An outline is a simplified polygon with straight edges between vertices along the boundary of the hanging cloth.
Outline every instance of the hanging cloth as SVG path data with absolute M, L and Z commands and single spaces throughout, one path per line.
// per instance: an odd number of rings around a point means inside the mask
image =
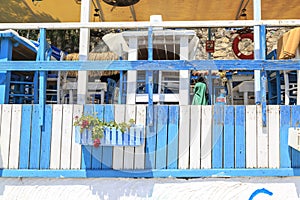
M 282 37 L 278 40 L 277 47 L 277 54 L 279 59 L 290 59 L 295 58 L 296 53 L 300 43 L 300 28 L 295 28 L 285 33 L 284 33 Z
M 206 92 L 206 84 L 201 82 L 199 82 L 195 84 L 194 91 L 194 95 L 192 103 L 192 105 L 207 105 L 208 102 L 207 102 L 205 94 Z

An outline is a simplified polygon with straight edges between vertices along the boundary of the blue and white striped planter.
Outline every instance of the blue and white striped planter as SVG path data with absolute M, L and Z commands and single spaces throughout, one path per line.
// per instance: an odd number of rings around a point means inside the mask
M 101 139 L 101 146 L 138 146 L 143 144 L 144 138 L 144 127 L 141 125 L 136 125 L 134 126 L 129 128 L 129 130 L 123 133 L 115 128 L 105 128 L 103 135 L 105 135 Z M 75 130 L 75 142 L 80 144 L 83 145 L 93 145 L 94 143 L 92 139 L 92 137 L 91 130 L 85 129 L 81 132 L 80 131 L 80 127 L 76 125 Z

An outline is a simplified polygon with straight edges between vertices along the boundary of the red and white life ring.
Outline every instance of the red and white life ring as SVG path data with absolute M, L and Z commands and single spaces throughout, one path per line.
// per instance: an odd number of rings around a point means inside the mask
M 239 42 L 243 39 L 250 39 L 253 43 L 253 33 L 242 33 L 238 35 L 234 38 L 234 39 L 232 43 L 232 47 L 233 51 L 238 58 L 243 59 L 254 59 L 254 56 L 253 51 L 251 54 L 247 55 L 243 54 L 239 49 Z

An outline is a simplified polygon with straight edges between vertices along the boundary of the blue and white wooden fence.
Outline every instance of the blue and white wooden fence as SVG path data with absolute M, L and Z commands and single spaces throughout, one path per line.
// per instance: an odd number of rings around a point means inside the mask
M 45 127 L 39 126 L 39 105 L 2 104 L 0 108 L 0 131 L 0 176 L 5 177 L 170 177 L 237 176 L 288 176 L 299 175 L 300 163 L 300 152 L 288 146 L 288 128 L 300 126 L 300 106 L 287 106 L 271 105 L 267 106 L 267 126 L 262 126 L 262 111 L 260 105 L 237 106 L 224 105 L 206 106 L 186 105 L 188 106 L 168 105 L 154 106 L 154 123 L 152 127 L 146 125 L 147 105 L 75 105 L 65 104 L 45 106 Z M 101 147 L 85 146 L 75 143 L 73 119 L 77 114 L 98 112 L 98 117 L 107 121 L 114 120 L 121 122 L 134 118 L 138 124 L 144 125 L 146 137 L 142 145 L 134 147 L 130 146 Z
M 291 176 L 300 174 L 300 153 L 288 146 L 288 131 L 290 127 L 296 127 L 300 125 L 300 106 L 266 106 L 262 99 L 262 105 L 242 106 L 180 106 L 170 105 L 154 106 L 149 109 L 144 105 L 45 105 L 45 100 L 43 94 L 39 98 L 39 104 L 29 105 L 0 104 L 0 177 L 180 177 L 227 176 Z M 0 29 L 40 29 L 42 40 L 46 35 L 44 30 L 57 29 L 81 29 L 84 36 L 80 46 L 83 57 L 88 51 L 86 43 L 88 37 L 87 30 L 91 28 L 145 28 L 154 27 L 177 28 L 212 27 L 255 27 L 255 54 L 256 60 L 186 60 L 162 61 L 106 61 L 48 62 L 43 59 L 34 62 L 22 61 L 7 61 L 10 55 L 1 55 L 0 69 L 2 73 L 0 87 L 8 86 L 3 81 L 9 71 L 31 71 L 108 70 L 176 70 L 258 70 L 262 72 L 266 70 L 299 70 L 300 60 L 268 61 L 258 54 L 266 52 L 262 41 L 266 40 L 262 30 L 266 27 L 291 26 L 300 26 L 300 20 L 260 20 L 258 2 L 255 1 L 255 20 L 168 22 L 157 23 L 145 22 L 108 22 L 52 23 L 20 24 L 12 23 L 6 24 L 0 23 Z M 134 147 L 128 146 L 104 147 L 82 146 L 74 142 L 74 135 L 73 118 L 83 112 L 88 113 L 98 112 L 99 118 L 109 121 L 114 119 L 118 122 L 127 121 L 131 118 L 135 118 L 137 123 L 144 125 L 146 136 L 142 146 Z M 45 93 L 44 73 L 40 73 L 40 93 Z M 3 89 L 0 99 L 3 104 L 5 96 Z M 153 112 L 153 118 L 148 117 L 147 110 Z M 260 77 L 256 77 L 255 83 L 261 82 Z M 260 96 L 264 96 L 265 91 L 262 87 Z M 261 91 L 256 87 L 255 92 Z M 154 120 L 151 124 L 149 119 Z

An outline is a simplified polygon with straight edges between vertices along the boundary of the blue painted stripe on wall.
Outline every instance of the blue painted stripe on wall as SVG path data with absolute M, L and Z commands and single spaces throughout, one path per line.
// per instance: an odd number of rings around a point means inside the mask
M 235 167 L 238 168 L 245 168 L 246 166 L 246 144 L 245 129 L 246 131 L 245 124 L 245 106 L 236 106 L 235 109 Z
M 157 137 L 156 130 L 157 120 L 154 119 L 157 119 L 157 106 L 154 106 L 153 117 L 154 120 L 152 125 L 149 125 L 149 119 L 147 114 L 146 123 L 147 124 L 146 131 L 146 143 L 145 148 L 146 154 L 145 159 L 145 169 L 154 169 L 155 167 L 155 163 L 156 157 L 155 153 L 156 147 L 156 135 Z M 147 113 L 149 108 L 150 107 L 147 107 Z
M 29 158 L 30 146 L 31 126 L 31 125 L 32 105 L 22 105 L 22 116 L 20 140 L 20 147 L 19 168 L 22 169 L 28 169 L 29 167 Z
M 108 146 L 104 146 L 106 147 L 103 147 L 103 154 L 102 169 L 112 169 L 113 152 L 113 148 Z M 105 105 L 104 112 L 104 121 L 108 122 L 113 121 L 114 121 L 114 105 L 112 104 L 107 104 L 109 105 Z
M 157 134 L 157 139 L 156 158 L 156 169 L 166 169 L 167 161 L 167 131 L 168 111 L 168 106 L 158 106 L 158 110 Z
M 41 127 L 39 124 L 39 104 L 35 104 L 33 105 L 32 120 L 32 125 L 31 123 L 32 128 L 31 133 L 30 152 L 30 159 L 29 168 L 32 169 L 38 169 L 39 167 L 40 159 L 41 141 Z
M 45 108 L 45 120 L 44 125 L 42 128 L 41 149 L 40 168 L 41 169 L 49 169 L 50 167 L 50 156 L 51 140 L 52 122 L 52 105 L 46 105 Z
M 224 168 L 234 168 L 234 158 L 235 154 L 234 152 L 235 146 L 234 123 L 234 106 L 224 106 L 224 150 Z
M 212 144 L 212 168 L 222 168 L 223 166 L 223 131 L 224 113 L 224 106 L 222 105 L 216 105 L 214 106 L 213 125 Z
M 215 177 L 229 177 L 233 176 L 238 177 L 274 177 L 275 173 L 277 177 L 294 176 L 300 176 L 300 169 L 285 168 L 279 169 L 268 169 L 264 168 L 262 169 L 196 169 L 178 170 L 174 169 L 164 170 L 142 170 L 137 173 L 136 170 L 10 170 L 0 170 L 1 177 L 18 177 L 51 178 L 59 178 L 63 177 L 68 178 L 104 178 L 102 177 L 111 178 L 119 177 L 128 178 L 156 178 L 154 177 L 161 178 L 177 177 L 180 178 Z
M 291 126 L 294 127 L 299 127 L 300 125 L 300 106 L 291 106 L 291 113 L 292 121 Z M 300 152 L 296 150 L 293 148 L 291 148 L 292 154 L 292 166 L 293 168 L 297 168 L 300 167 Z
M 103 147 L 100 146 L 96 148 L 94 147 L 92 147 L 92 169 L 101 169 L 101 163 L 102 159 Z M 104 116 L 104 106 L 99 104 L 95 104 L 94 107 L 94 111 L 99 119 L 102 120 L 103 120 Z
M 167 168 L 170 169 L 177 169 L 178 167 L 178 140 L 179 120 L 179 106 L 169 106 L 168 126 L 167 149 L 168 147 L 167 156 Z
M 82 145 L 82 157 L 81 168 L 84 169 L 91 169 L 92 167 L 92 147 L 87 145 Z M 93 105 L 84 105 L 84 112 L 83 110 L 84 115 L 92 115 L 94 114 Z
M 280 147 L 280 167 L 283 168 L 290 168 L 291 166 L 291 147 L 289 147 L 288 142 L 288 129 L 290 128 L 291 118 L 290 106 L 285 105 L 281 105 L 283 106 L 280 106 Z

